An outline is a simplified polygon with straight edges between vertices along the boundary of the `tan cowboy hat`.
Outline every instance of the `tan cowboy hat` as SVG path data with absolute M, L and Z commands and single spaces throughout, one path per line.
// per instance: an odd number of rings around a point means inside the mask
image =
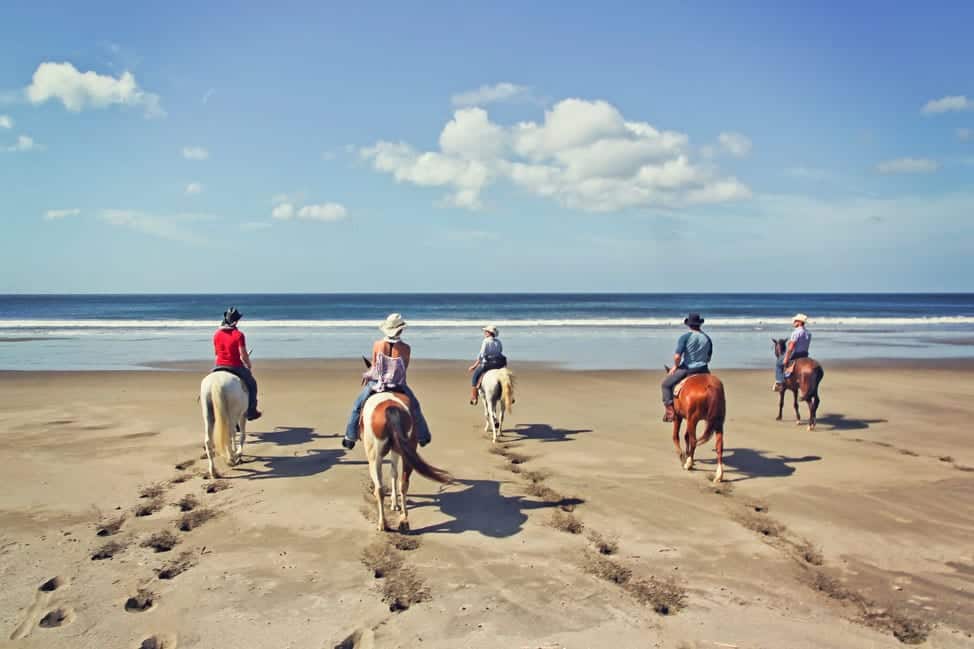
M 488 325 L 484 327 L 483 326 L 482 330 L 491 334 L 494 336 L 498 336 L 498 329 L 496 326 L 492 325 Z
M 807 323 L 808 319 L 808 316 L 802 313 L 797 313 L 792 319 L 793 323 L 795 321 L 799 321 L 803 323 L 803 324 Z
M 391 338 L 398 338 L 407 325 L 406 321 L 402 317 L 400 313 L 393 313 L 388 315 L 386 319 L 379 326 L 379 330 L 387 336 Z

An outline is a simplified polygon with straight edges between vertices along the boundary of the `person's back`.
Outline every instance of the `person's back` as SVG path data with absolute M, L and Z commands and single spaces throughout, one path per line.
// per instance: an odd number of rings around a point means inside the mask
M 367 374 L 366 378 L 375 382 L 374 391 L 379 392 L 389 389 L 401 388 L 407 386 L 407 372 L 411 351 L 410 345 L 401 341 L 393 342 L 382 339 L 374 343 L 372 353 L 372 366 Z
M 213 340 L 215 355 L 215 366 L 236 367 L 243 366 L 240 349 L 245 348 L 245 338 L 243 333 L 237 328 L 220 327 L 214 334 Z
M 682 350 L 683 360 L 682 365 L 691 370 L 699 369 L 707 366 L 712 356 L 712 343 L 709 337 L 700 330 L 696 329 L 687 332 L 680 337 L 677 344 L 677 349 Z

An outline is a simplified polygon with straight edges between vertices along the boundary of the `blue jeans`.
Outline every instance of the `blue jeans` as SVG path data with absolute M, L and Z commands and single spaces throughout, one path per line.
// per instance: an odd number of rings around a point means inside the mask
M 783 384 L 785 380 L 784 355 L 776 357 L 775 376 L 776 383 Z M 808 358 L 808 352 L 797 352 L 792 354 L 791 358 L 789 359 L 789 363 L 799 358 Z
M 674 399 L 674 387 L 681 381 L 691 375 L 696 374 L 709 373 L 709 366 L 690 369 L 682 366 L 677 368 L 673 374 L 668 374 L 661 383 L 662 400 L 665 405 L 673 404 Z
M 373 394 L 376 382 L 370 381 L 363 388 L 354 402 L 353 409 L 346 426 L 345 438 L 355 442 L 358 438 L 358 425 L 365 401 Z M 419 402 L 412 391 L 408 386 L 403 386 L 399 389 L 410 399 L 411 404 L 410 413 L 413 418 L 418 441 L 425 444 L 432 440 L 428 425 L 421 410 Z

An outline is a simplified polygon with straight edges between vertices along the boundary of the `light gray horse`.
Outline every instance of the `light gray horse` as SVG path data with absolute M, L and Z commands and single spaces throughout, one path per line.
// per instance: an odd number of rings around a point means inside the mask
M 514 397 L 514 375 L 509 369 L 505 368 L 489 370 L 484 374 L 480 384 L 480 394 L 483 401 L 485 412 L 485 432 L 492 429 L 494 443 L 496 443 L 503 426 L 505 412 L 512 412 Z
M 202 380 L 200 388 L 200 399 L 204 424 L 204 444 L 209 464 L 210 479 L 220 477 L 214 466 L 214 453 L 219 452 L 230 467 L 239 464 L 245 442 L 248 402 L 248 395 L 241 379 L 229 372 L 217 371 L 209 374 Z M 232 425 L 239 431 L 239 438 L 235 439 L 232 433 Z

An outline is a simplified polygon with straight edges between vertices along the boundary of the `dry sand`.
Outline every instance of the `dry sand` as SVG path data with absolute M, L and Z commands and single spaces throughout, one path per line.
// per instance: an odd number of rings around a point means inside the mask
M 274 648 L 390 647 L 553 648 L 870 648 L 902 646 L 894 634 L 930 647 L 974 647 L 974 447 L 971 440 L 973 364 L 827 367 L 817 431 L 773 420 L 777 397 L 769 391 L 771 372 L 721 371 L 728 393 L 726 484 L 711 488 L 712 444 L 698 449 L 696 470 L 683 472 L 660 414 L 656 374 L 617 371 L 569 372 L 542 366 L 518 365 L 517 403 L 497 453 L 483 431 L 482 410 L 466 405 L 468 385 L 462 363 L 415 363 L 410 377 L 432 424 L 434 441 L 422 454 L 459 478 L 446 488 L 415 477 L 410 495 L 413 535 L 378 534 L 366 516 L 364 451 L 344 452 L 338 440 L 357 385 L 359 365 L 346 361 L 263 362 L 258 368 L 265 417 L 252 425 L 243 463 L 209 494 L 202 476 L 200 416 L 196 396 L 204 365 L 148 372 L 0 373 L 0 646 L 52 648 Z M 423 600 L 393 613 L 386 597 Z M 361 560 L 365 548 L 386 576 L 379 578 Z M 99 526 L 123 516 L 121 526 L 98 537 Z M 179 530 L 184 508 L 196 517 Z

